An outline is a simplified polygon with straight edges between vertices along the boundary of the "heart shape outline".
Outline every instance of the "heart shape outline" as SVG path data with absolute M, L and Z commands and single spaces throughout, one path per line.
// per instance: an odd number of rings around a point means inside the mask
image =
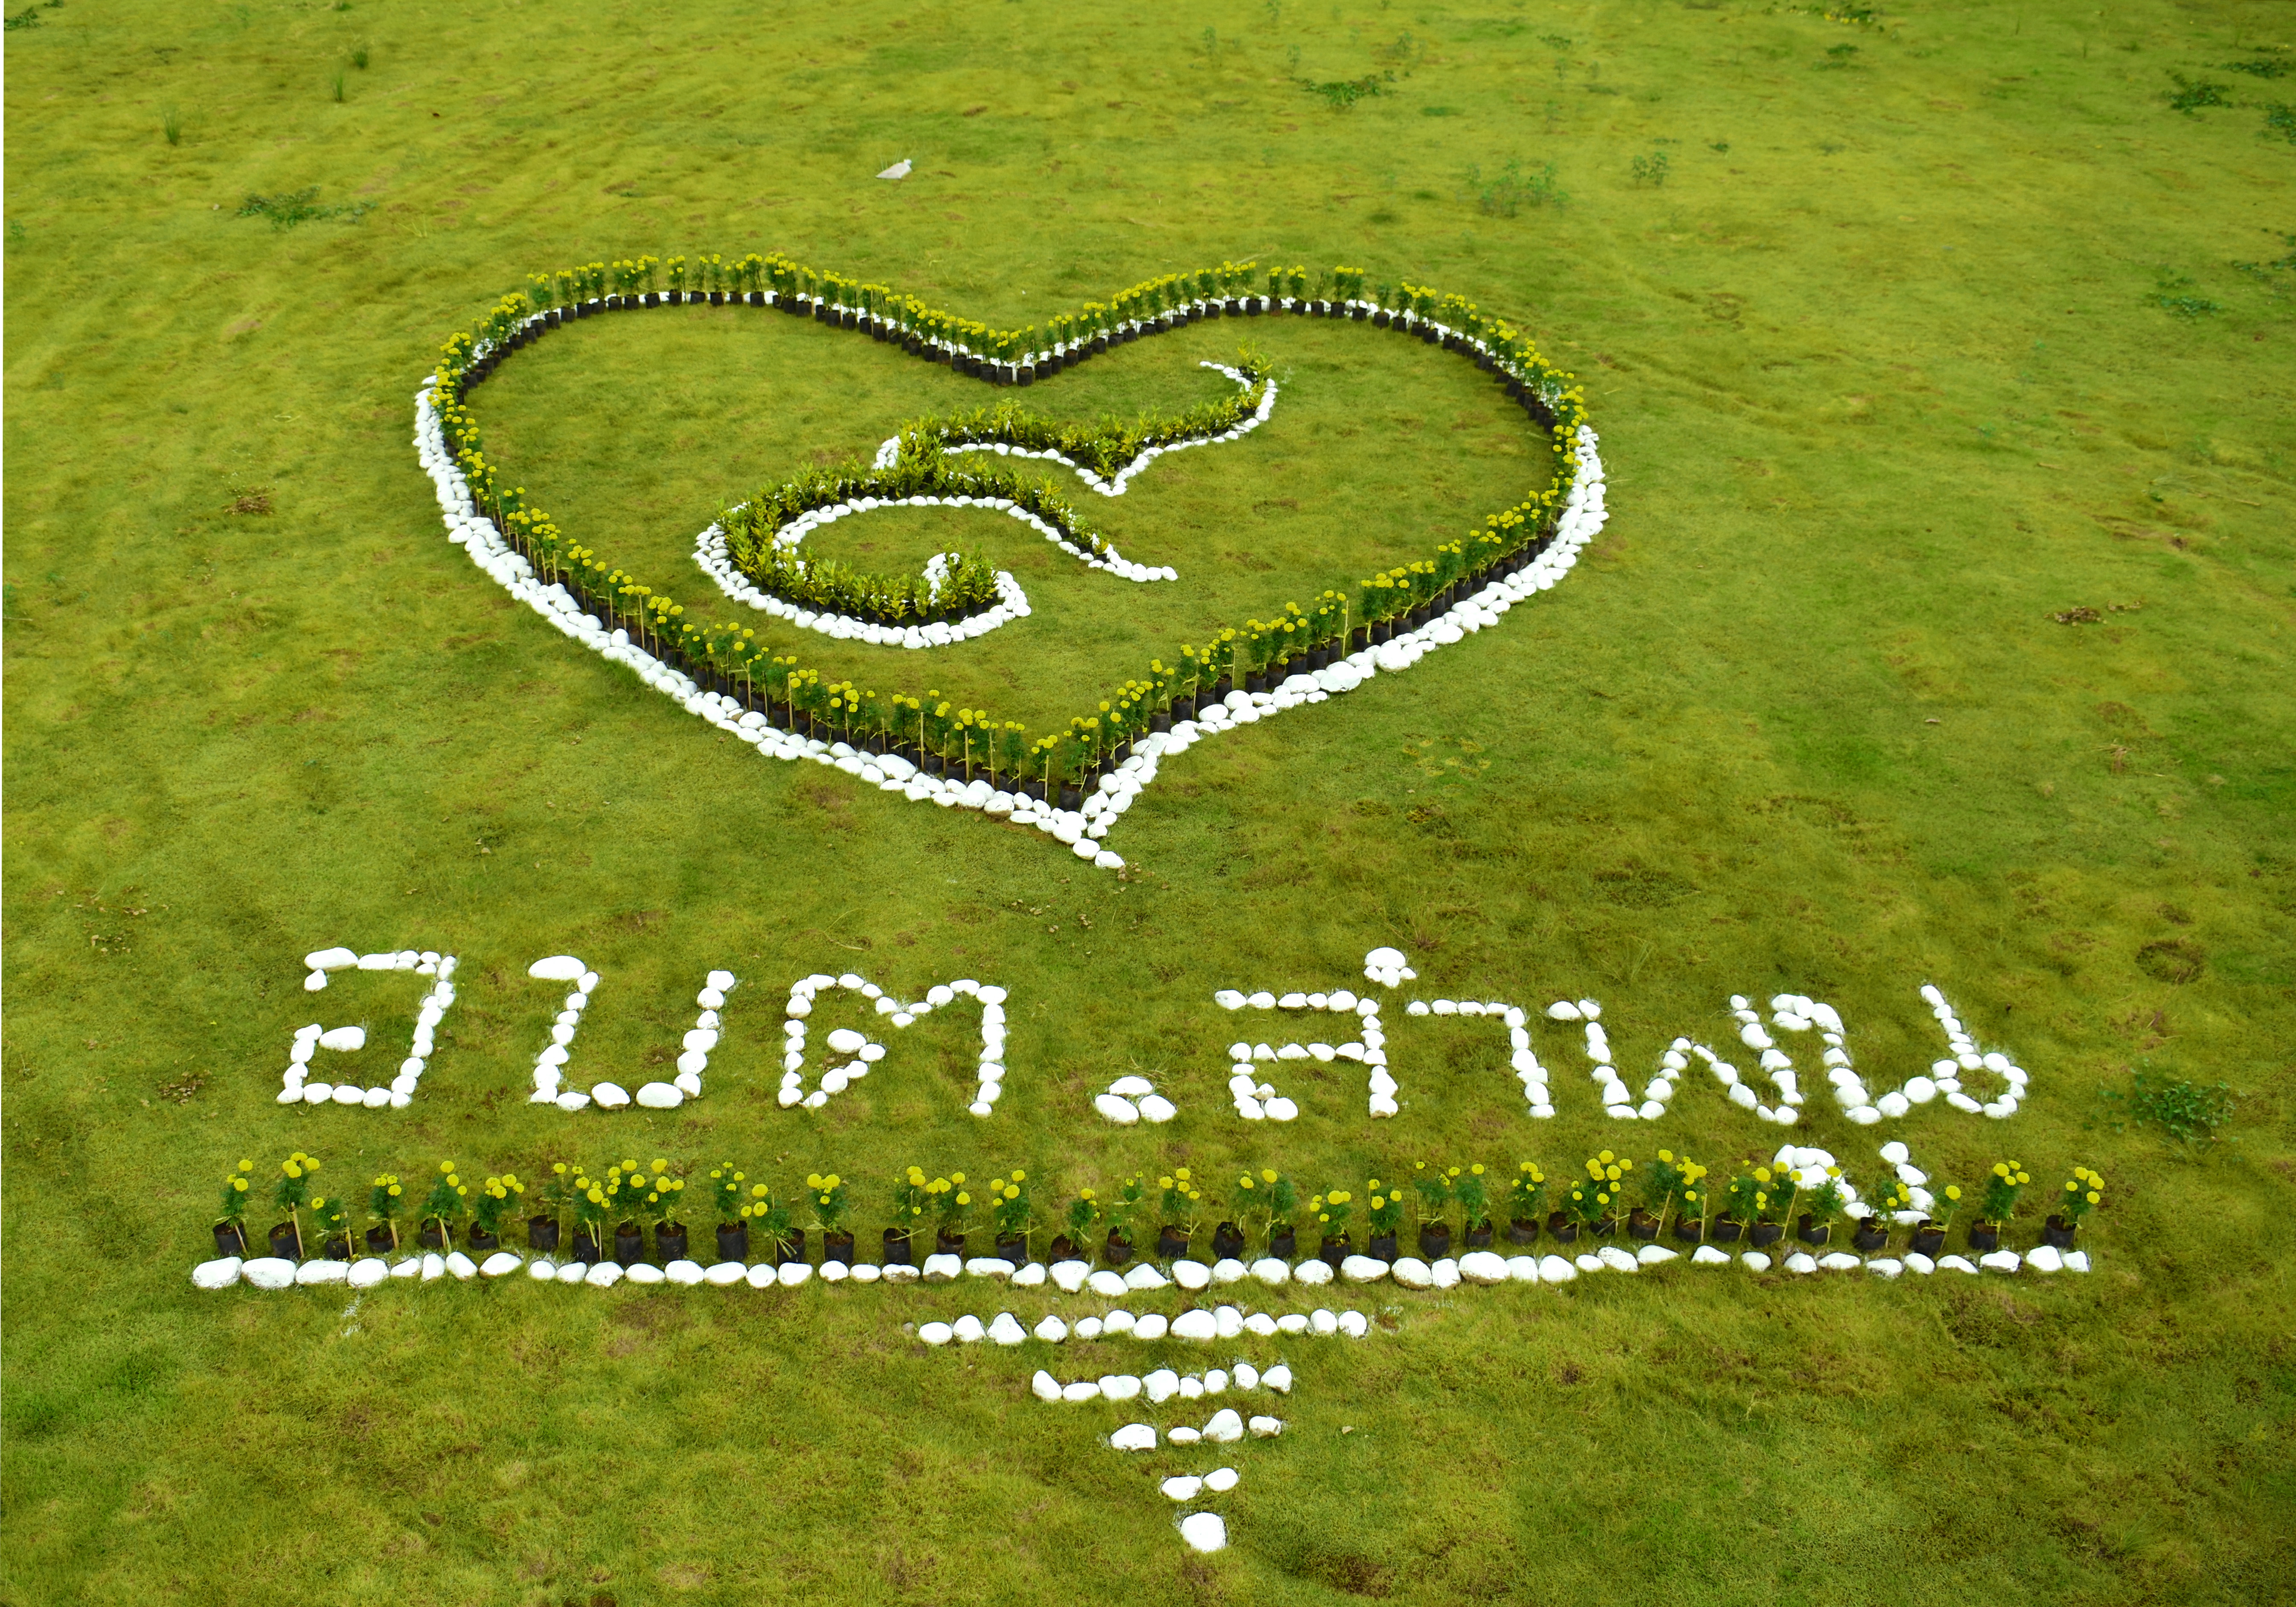
M 1206 316 L 1291 312 L 1374 323 L 1473 357 L 1535 415 L 1554 416 L 1569 489 L 1515 550 L 1479 573 L 1498 576 L 1464 598 L 1464 578 L 1451 586 L 1441 613 L 1264 692 L 1233 691 L 1193 717 L 1128 744 L 1132 751 L 1097 768 L 1096 791 L 1070 808 L 1064 785 L 1060 805 L 999 791 L 977 776 L 962 785 L 926 774 L 899 755 L 871 753 L 775 726 L 747 696 L 739 701 L 644 647 L 561 581 L 543 579 L 536 562 L 537 537 L 554 555 L 557 530 L 514 506 L 505 514 L 494 465 L 486 463 L 462 398 L 506 356 L 565 321 L 560 307 L 537 312 L 521 293 L 504 297 L 475 333 L 454 336 L 416 397 L 415 451 L 435 488 L 450 542 L 462 546 L 482 570 L 567 635 L 635 671 L 647 685 L 769 757 L 820 763 L 914 801 L 970 808 L 1043 831 L 1100 869 L 1124 870 L 1124 859 L 1099 844 L 1155 776 L 1160 758 L 1179 755 L 1202 737 L 1354 690 L 1382 671 L 1398 674 L 1436 648 L 1455 644 L 1558 581 L 1608 520 L 1599 443 L 1578 392 L 1505 324 L 1486 319 L 1457 296 L 1440 304 L 1465 309 L 1462 327 L 1436 320 L 1434 293 L 1406 285 L 1341 302 L 1233 295 L 1224 270 L 1220 295 L 1207 294 L 1155 319 L 1123 319 L 1114 328 L 1116 345 Z M 1032 383 L 1039 362 L 1054 372 L 1111 345 L 1107 332 L 1003 359 L 1029 332 L 991 332 L 908 299 L 889 318 L 863 286 L 860 310 L 817 293 L 833 276 L 814 278 L 784 259 L 752 259 L 751 283 L 770 271 L 774 291 L 708 291 L 709 301 L 775 307 L 901 340 L 906 349 L 999 383 Z M 682 290 L 578 302 L 576 316 L 631 306 L 679 305 Z M 1271 291 L 1288 281 L 1304 293 L 1305 274 L 1269 272 Z M 1137 288 L 1114 298 L 1117 309 L 1144 310 Z M 616 265 L 617 283 L 629 289 L 624 272 L 652 271 L 640 263 Z M 1544 509 L 1557 497 L 1553 488 L 1522 506 Z M 450 446 L 446 429 L 451 413 L 462 446 Z M 999 355 L 985 357 L 967 338 Z

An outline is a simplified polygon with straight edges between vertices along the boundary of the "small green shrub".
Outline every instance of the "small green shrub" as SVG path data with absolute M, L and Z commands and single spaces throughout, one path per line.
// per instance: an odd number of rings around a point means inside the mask
M 2191 81 L 2179 73 L 2171 73 L 2177 86 L 2168 97 L 2171 108 L 2188 114 L 2201 108 L 2230 106 L 2232 102 L 2226 92 L 2226 86 L 2207 81 Z

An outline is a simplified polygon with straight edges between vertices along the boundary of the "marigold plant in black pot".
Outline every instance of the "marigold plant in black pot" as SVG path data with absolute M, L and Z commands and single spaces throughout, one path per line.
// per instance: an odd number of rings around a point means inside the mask
M 2072 1249 L 2081 1219 L 2101 1202 L 2104 1181 L 2099 1174 L 2085 1167 L 2076 1167 L 2058 1200 L 2059 1209 L 2046 1219 L 2042 1238 L 2046 1245 L 2062 1250 Z
M 1617 1222 L 1614 1208 L 1620 1202 L 1626 1174 L 1633 1169 L 1633 1160 L 1604 1149 L 1586 1163 L 1583 1176 L 1572 1178 L 1562 1206 L 1571 1221 L 1589 1237 L 1607 1237 L 1615 1234 Z
M 1495 1226 L 1489 1217 L 1489 1203 L 1483 1164 L 1475 1161 L 1464 1168 L 1453 1168 L 1452 1193 L 1460 1210 L 1460 1222 L 1465 1249 L 1488 1249 L 1495 1238 Z
M 1167 1263 L 1187 1257 L 1199 1220 L 1202 1194 L 1193 1182 L 1190 1169 L 1183 1166 L 1157 1180 L 1162 1192 L 1160 1220 L 1155 1259 Z
M 924 1186 L 936 1216 L 936 1253 L 964 1256 L 969 1227 L 967 1215 L 972 1198 L 964 1187 L 965 1177 L 960 1170 L 944 1177 L 936 1177 Z
M 762 1214 L 770 1192 L 764 1184 L 750 1185 L 745 1173 L 726 1162 L 721 1162 L 709 1172 L 711 1199 L 718 1219 L 715 1230 L 718 1261 L 747 1263 L 750 1248 L 750 1227 L 753 1217 Z
M 213 1226 L 214 1241 L 218 1257 L 238 1256 L 243 1258 L 249 1255 L 244 1217 L 253 1165 L 252 1160 L 242 1160 L 224 1179 L 219 1213 Z
M 1523 1160 L 1509 1183 L 1509 1242 L 1519 1246 L 1535 1242 L 1545 1208 L 1546 1181 L 1541 1169 L 1532 1161 Z
M 884 1231 L 885 1265 L 915 1265 L 914 1235 L 922 1229 L 927 1210 L 933 1200 L 929 1192 L 930 1180 L 920 1168 L 911 1165 L 896 1179 L 892 1191 L 892 1226 Z
M 1016 1168 L 1008 1177 L 994 1177 L 988 1188 L 996 1254 L 1018 1267 L 1029 1260 L 1028 1239 L 1033 1226 L 1032 1207 L 1026 1185 L 1026 1171 Z
M 1424 1162 L 1414 1162 L 1413 1184 L 1418 1218 L 1416 1239 L 1421 1258 L 1430 1261 L 1444 1259 L 1451 1253 L 1452 1229 L 1448 1218 L 1456 1180 L 1461 1168 L 1431 1166 Z
M 322 1254 L 326 1259 L 347 1260 L 350 1259 L 350 1229 L 346 1201 L 341 1196 L 316 1193 L 311 1201 L 311 1208 L 316 1224 Z
M 468 1186 L 463 1183 L 453 1161 L 442 1161 L 431 1189 L 422 1208 L 421 1242 L 428 1248 L 447 1250 L 455 1249 L 455 1236 L 468 1211 Z
M 304 1237 L 301 1231 L 300 1212 L 308 1204 L 310 1192 L 309 1174 L 319 1169 L 316 1159 L 298 1151 L 282 1162 L 280 1175 L 274 1182 L 274 1205 L 288 1213 L 289 1222 L 275 1226 L 268 1234 L 273 1256 L 299 1260 L 303 1255 Z M 282 1244 L 292 1247 L 283 1250 Z
M 1845 1201 L 1839 1182 L 1840 1168 L 1828 1168 L 1825 1181 L 1805 1196 L 1804 1202 L 1808 1208 L 1800 1217 L 1796 1235 L 1800 1240 L 1813 1246 L 1823 1247 L 1830 1243 L 1833 1223 L 1841 1216 Z
M 1336 1189 L 1312 1197 L 1306 1207 L 1315 1216 L 1322 1231 L 1318 1258 L 1335 1269 L 1352 1249 L 1345 1226 L 1352 1209 L 1353 1198 L 1351 1191 Z M 1399 1218 L 1399 1205 L 1395 1208 Z
M 1369 1257 L 1392 1264 L 1399 1256 L 1399 1234 L 1405 1209 L 1401 1187 L 1384 1185 L 1376 1178 L 1367 1182 L 1367 1234 L 1365 1252 Z
M 849 1266 L 853 1257 L 854 1236 L 844 1226 L 849 1208 L 843 1180 L 836 1173 L 809 1174 L 806 1181 L 815 1225 L 822 1234 L 824 1263 L 834 1260 Z
M 1980 1202 L 1978 1219 L 1972 1223 L 1968 1236 L 1969 1248 L 1983 1254 L 1998 1250 L 2003 1234 L 2024 1188 L 2031 1180 L 2020 1163 L 2013 1160 L 1995 1164 L 1987 1180 L 1984 1195 Z
M 524 1186 L 513 1173 L 498 1177 L 489 1176 L 482 1183 L 472 1209 L 472 1221 L 468 1238 L 468 1248 L 473 1251 L 489 1251 L 500 1249 L 500 1231 L 505 1219 L 513 1216 L 518 1201 L 523 1197 Z
M 1105 1203 L 1102 1213 L 1108 1228 L 1103 1246 L 1103 1259 L 1111 1267 L 1126 1266 L 1136 1253 L 1135 1226 L 1146 1201 L 1146 1187 L 1141 1177 L 1135 1176 L 1126 1179 Z
M 1246 1237 L 1241 1226 L 1234 1221 L 1223 1220 L 1216 1226 L 1212 1240 L 1212 1252 L 1216 1261 L 1226 1259 L 1240 1259 L 1247 1246 Z

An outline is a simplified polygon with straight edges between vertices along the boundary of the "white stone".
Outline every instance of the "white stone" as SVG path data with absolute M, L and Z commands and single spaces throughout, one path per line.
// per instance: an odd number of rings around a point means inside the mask
M 1046 1269 L 1042 1263 L 1031 1262 L 1015 1271 L 1010 1280 L 1012 1286 L 1031 1288 L 1041 1286 L 1046 1280 Z
M 478 1267 L 478 1272 L 488 1278 L 498 1278 L 517 1270 L 523 1263 L 522 1259 L 514 1253 L 507 1250 L 496 1250 Z
M 1931 1275 L 1935 1270 L 1936 1263 L 1930 1258 L 1916 1251 L 1906 1253 L 1904 1258 L 1905 1266 L 1910 1270 L 1921 1275 Z
M 1457 1273 L 1465 1280 L 1482 1286 L 1489 1286 L 1505 1282 L 1509 1275 L 1507 1264 L 1505 1259 L 1489 1250 L 1475 1250 L 1468 1252 L 1457 1259 Z
M 1938 1259 L 1934 1264 L 1939 1270 L 1950 1270 L 1977 1276 L 1979 1269 L 1962 1256 L 1956 1255 L 1948 1255 Z
M 1168 1331 L 1168 1319 L 1160 1314 L 1152 1313 L 1141 1316 L 1135 1320 L 1132 1330 L 1134 1338 L 1144 1341 L 1152 1341 L 1164 1338 Z
M 1819 1259 L 1817 1265 L 1826 1270 L 1840 1271 L 1854 1270 L 1864 1265 L 1858 1257 L 1841 1251 L 1833 1251 Z
M 1199 1341 L 1209 1341 L 1218 1336 L 1218 1322 L 1211 1312 L 1196 1308 L 1180 1314 L 1171 1321 L 1170 1332 L 1173 1338 Z
M 1185 1289 L 1192 1291 L 1200 1290 L 1209 1285 L 1212 1279 L 1212 1269 L 1193 1259 L 1181 1259 L 1173 1265 L 1173 1281 Z
M 630 1095 L 618 1084 L 607 1080 L 594 1086 L 590 1096 L 601 1108 L 610 1110 L 621 1108 L 630 1103 Z
M 1980 1257 L 1980 1265 L 1988 1269 L 2004 1272 L 2013 1273 L 2022 1265 L 2023 1259 L 2015 1250 L 1999 1250 Z
M 1154 1449 L 1158 1442 L 1157 1431 L 1151 1426 L 1144 1423 L 1132 1423 L 1118 1429 L 1110 1438 L 1111 1447 L 1121 1451 L 1142 1451 Z
M 1660 1245 L 1652 1243 L 1643 1245 L 1636 1253 L 1637 1261 L 1644 1266 L 1660 1265 L 1678 1258 L 1678 1252 Z
M 1344 1336 L 1354 1339 L 1365 1338 L 1368 1332 L 1369 1322 L 1362 1312 L 1353 1309 L 1339 1314 L 1337 1320 L 1337 1332 Z
M 1718 1266 L 1729 1264 L 1731 1259 L 1728 1254 L 1710 1245 L 1702 1245 L 1691 1254 L 1692 1264 L 1704 1266 Z
M 308 1285 L 344 1282 L 348 1276 L 348 1263 L 324 1259 L 316 1259 L 303 1263 L 298 1269 L 295 1281 L 299 1285 Z
M 227 1287 L 239 1281 L 243 1263 L 241 1257 L 224 1257 L 201 1263 L 193 1269 L 192 1280 L 196 1287 L 205 1290 L 214 1290 Z
M 800 1261 L 783 1265 L 774 1270 L 775 1281 L 782 1288 L 795 1288 L 804 1283 L 810 1277 L 813 1268 L 807 1263 Z
M 1123 1281 L 1127 1289 L 1134 1291 L 1156 1290 L 1168 1286 L 1170 1282 L 1152 1264 L 1144 1261 L 1135 1267 L 1126 1274 Z
M 685 1096 L 683 1091 L 672 1085 L 658 1081 L 643 1084 L 636 1095 L 636 1104 L 648 1109 L 673 1109 L 683 1103 Z
M 741 1262 L 727 1261 L 714 1264 L 705 1271 L 703 1275 L 705 1283 L 716 1286 L 727 1287 L 743 1281 L 750 1268 Z
M 936 1253 L 926 1258 L 922 1269 L 924 1281 L 930 1283 L 946 1283 L 958 1277 L 963 1272 L 962 1259 L 954 1254 Z
M 569 955 L 557 955 L 536 961 L 529 969 L 529 977 L 538 980 L 572 982 L 578 980 L 585 973 L 585 967 L 578 958 Z
M 1200 1511 L 1183 1518 L 1178 1526 L 1183 1539 L 1189 1547 L 1199 1553 L 1213 1553 L 1224 1549 L 1227 1543 L 1225 1521 L 1218 1513 Z
M 1140 1111 L 1131 1102 L 1113 1094 L 1103 1094 L 1096 1096 L 1093 1102 L 1095 1110 L 1106 1119 L 1116 1124 L 1127 1126 L 1136 1124 L 1140 1119 Z
M 1247 1424 L 1248 1431 L 1254 1438 L 1264 1439 L 1275 1438 L 1280 1434 L 1283 1426 L 1282 1420 L 1269 1415 L 1250 1416 Z
M 1881 1258 L 1865 1263 L 1866 1270 L 1871 1274 L 1887 1278 L 1896 1278 L 1904 1271 L 1902 1263 L 1895 1259 Z
M 1056 1315 L 1049 1314 L 1041 1320 L 1033 1332 L 1037 1339 L 1046 1342 L 1057 1344 L 1064 1341 L 1069 1336 L 1069 1326 Z
M 628 1282 L 641 1285 L 653 1285 L 664 1282 L 666 1275 L 663 1270 L 649 1263 L 640 1262 L 629 1267 L 625 1275 Z
M 1291 1267 L 1280 1259 L 1267 1257 L 1253 1262 L 1248 1270 L 1250 1275 L 1269 1285 L 1280 1285 L 1289 1281 L 1292 1275 Z M 1220 1269 L 1232 1264 L 1224 1260 L 1215 1270 L 1215 1275 L 1218 1282 L 1226 1283 L 1236 1281 L 1234 1277 L 1220 1276 Z
M 1110 1269 L 1103 1268 L 1090 1271 L 1085 1281 L 1086 1286 L 1095 1293 L 1107 1299 L 1120 1299 L 1128 1291 L 1125 1277 Z
M 1767 1271 L 1772 1264 L 1771 1258 L 1766 1253 L 1759 1251 L 1749 1251 L 1741 1256 L 1741 1262 L 1756 1274 Z
M 1352 1253 L 1341 1261 L 1341 1274 L 1349 1282 L 1357 1283 L 1374 1283 L 1386 1277 L 1390 1270 L 1388 1263 L 1374 1258 Z M 1411 1266 L 1418 1268 L 1423 1281 L 1412 1286 L 1423 1287 L 1424 1267 L 1414 1261 Z M 1402 1263 L 1398 1263 L 1395 1268 L 1398 1282 L 1404 1282 Z
M 1102 1397 L 1112 1402 L 1123 1402 L 1137 1398 L 1142 1392 L 1142 1382 L 1138 1377 L 1131 1375 L 1105 1375 L 1097 1381 Z
M 1080 1381 L 1065 1385 L 1062 1391 L 1062 1399 L 1068 1404 L 1077 1404 L 1087 1400 L 1099 1398 L 1099 1387 L 1097 1382 L 1090 1381 Z
M 1303 1261 L 1292 1270 L 1292 1276 L 1298 1283 L 1312 1286 L 1319 1286 L 1330 1283 L 1334 1276 L 1333 1269 L 1327 1262 L 1318 1258 Z
M 2063 1258 L 2063 1267 L 2067 1270 L 2078 1273 L 2087 1273 L 2090 1269 L 2090 1263 L 2087 1250 L 2076 1250 L 2065 1254 Z
M 1083 1260 L 1070 1259 L 1054 1264 L 1048 1270 L 1052 1280 L 1065 1293 L 1076 1293 L 1081 1290 L 1093 1269 Z
M 1567 1283 L 1578 1276 L 1578 1270 L 1572 1261 L 1558 1254 L 1548 1254 L 1538 1259 L 1540 1280 L 1546 1283 Z
M 1242 1439 L 1245 1431 L 1244 1423 L 1241 1415 L 1232 1408 L 1223 1408 L 1205 1423 L 1201 1431 L 1203 1439 L 1217 1443 L 1232 1443 Z
M 990 1341 L 1001 1346 L 1013 1346 L 1024 1342 L 1029 1336 L 1010 1312 L 1000 1312 L 988 1326 L 986 1335 Z
M 1016 1269 L 1009 1259 L 996 1257 L 979 1257 L 967 1259 L 964 1264 L 966 1273 L 970 1275 L 992 1278 L 1001 1282 L 1009 1279 Z
M 600 1288 L 610 1288 L 622 1278 L 623 1269 L 617 1264 L 610 1260 L 603 1260 L 588 1267 L 581 1281 L 589 1286 Z
M 351 1052 L 364 1048 L 365 1042 L 365 1030 L 362 1026 L 346 1026 L 333 1029 L 322 1033 L 317 1041 L 321 1046 L 331 1051 Z
M 1040 1369 L 1033 1375 L 1030 1385 L 1032 1393 L 1039 1399 L 1050 1403 L 1062 1401 L 1063 1396 L 1062 1388 L 1048 1372 Z
M 918 1337 L 924 1343 L 936 1348 L 947 1345 L 954 1337 L 954 1332 L 950 1324 L 935 1321 L 925 1323 L 919 1327 Z

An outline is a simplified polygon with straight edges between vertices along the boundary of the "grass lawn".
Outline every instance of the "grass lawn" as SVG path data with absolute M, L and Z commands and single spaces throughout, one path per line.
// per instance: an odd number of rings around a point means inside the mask
M 1152 8 L 297 4 L 60 0 L 9 20 L 5 476 L 5 1372 L 0 1372 L 0 1602 L 488 1603 L 1570 1601 L 2256 1603 L 2296 1595 L 2291 1251 L 2296 1030 L 2295 38 L 2281 9 L 2230 4 L 1849 8 L 1277 4 Z M 447 544 L 412 447 L 414 395 L 443 341 L 537 271 L 647 253 L 779 251 L 1010 326 L 1152 276 L 1250 258 L 1423 283 L 1516 320 L 1583 383 L 1609 473 L 1610 526 L 1561 585 L 1407 672 L 1178 755 L 1112 833 L 1121 879 L 1031 832 L 758 757 L 543 626 Z M 1485 1291 L 1264 1290 L 1260 1309 L 1360 1308 L 1370 1337 L 928 1348 L 931 1318 L 1103 1315 L 1116 1301 L 1040 1289 L 564 1290 L 533 1283 L 195 1291 L 222 1173 L 309 1150 L 327 1185 L 639 1158 L 850 1179 L 865 1248 L 899 1168 L 1028 1173 L 1039 1206 L 1185 1164 L 1224 1207 L 1246 1166 L 1356 1191 L 1419 1160 L 1570 1173 L 1595 1149 L 1692 1153 L 1721 1177 L 1791 1139 L 1831 1149 L 1870 1195 L 1895 1137 L 1941 1185 L 2018 1158 L 2036 1179 L 2014 1244 L 2076 1163 L 2110 1179 L 2086 1275 L 1798 1276 L 1675 1267 Z M 788 636 L 829 672 L 1054 724 L 1191 635 L 1416 555 L 1545 481 L 1547 446 L 1467 364 L 1365 329 L 1267 318 L 1143 341 L 1025 393 L 1062 419 L 1201 401 L 1247 332 L 1283 387 L 1264 430 L 1155 464 L 1118 501 L 1065 488 L 1128 556 L 1181 571 L 1160 588 L 1090 572 L 1001 519 L 881 512 L 813 537 L 831 554 L 910 569 L 945 543 L 979 544 L 1023 579 L 1037 612 L 977 643 L 924 655 Z M 707 610 L 692 540 L 721 503 L 990 391 L 856 339 L 750 309 L 610 319 L 552 336 L 473 394 L 496 455 L 577 538 Z M 1789 1136 L 1690 1079 L 1659 1122 L 1606 1119 L 1571 1027 L 1534 1023 L 1559 1113 L 1531 1120 L 1492 1025 L 1406 1017 L 1406 998 L 1594 999 L 1636 1087 L 1677 1033 L 1725 1045 L 1732 994 L 1828 1000 L 1876 1093 L 1941 1053 L 1923 982 L 2033 1078 L 2016 1116 L 1848 1123 L 1803 1050 L 1808 1115 Z M 776 1104 L 781 1001 L 796 978 L 856 970 L 904 997 L 968 975 L 1010 989 L 1009 1081 L 993 1118 L 968 1116 L 978 1018 L 951 1010 L 906 1028 L 875 1075 L 817 1112 Z M 1246 1125 L 1227 1102 L 1226 987 L 1382 993 L 1402 1113 L 1370 1122 L 1359 1066 L 1283 1062 L 1300 1119 Z M 1029 1378 L 1205 1365 L 1234 1354 L 1296 1370 L 1281 1439 L 1120 1455 L 1102 1442 L 1146 1406 L 1038 1405 Z M 456 953 L 459 992 L 414 1104 L 380 1112 L 275 1103 L 294 1029 L 364 1020 L 371 1045 L 330 1068 L 388 1081 L 414 1027 L 415 979 L 348 972 L 305 995 L 300 957 L 334 944 Z M 560 995 L 525 967 L 563 952 L 601 972 L 570 1078 L 665 1076 L 712 967 L 739 974 L 701 1101 L 676 1111 L 565 1114 L 525 1097 Z M 2136 1076 L 2231 1088 L 2221 1143 L 2179 1144 L 2113 1099 Z M 1090 1098 L 1138 1070 L 1181 1106 L 1169 1127 L 1112 1127 Z M 1219 1500 L 1177 1506 L 1156 1481 L 1229 1463 L 1242 1480 Z M 1224 1514 L 1229 1548 L 1195 1555 L 1172 1525 L 1198 1506 Z M 1373 989 L 1365 953 L 1407 952 L 1419 980 Z

